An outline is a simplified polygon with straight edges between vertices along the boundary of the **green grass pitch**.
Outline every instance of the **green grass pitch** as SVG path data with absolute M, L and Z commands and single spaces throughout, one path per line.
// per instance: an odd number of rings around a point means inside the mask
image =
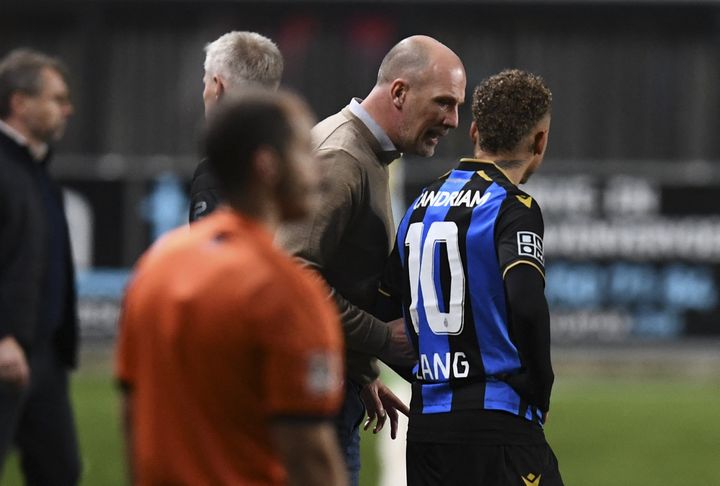
M 668 377 L 634 378 L 616 378 L 604 375 L 560 377 L 556 381 L 550 418 L 546 428 L 548 439 L 557 455 L 566 486 L 636 486 L 654 484 L 666 486 L 720 486 L 720 379 L 692 380 Z M 72 390 L 84 464 L 83 486 L 98 485 L 109 486 L 125 484 L 117 398 L 107 365 L 84 365 L 73 379 Z M 363 434 L 363 486 L 374 486 L 377 482 L 377 472 L 383 461 L 374 454 L 374 438 L 369 434 Z M 16 457 L 12 457 L 7 463 L 0 485 L 21 486 Z

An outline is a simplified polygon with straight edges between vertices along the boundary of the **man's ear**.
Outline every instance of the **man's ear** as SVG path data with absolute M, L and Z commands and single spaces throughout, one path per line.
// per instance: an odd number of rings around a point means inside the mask
M 405 101 L 408 89 L 408 83 L 403 79 L 400 78 L 393 81 L 390 87 L 390 92 L 393 104 L 396 108 L 401 109 Z
M 540 155 L 544 153 L 547 142 L 548 136 L 548 130 L 540 130 L 534 135 L 533 145 L 532 149 L 533 155 Z
M 11 94 L 9 102 L 10 113 L 15 114 L 20 114 L 24 112 L 26 107 L 28 98 L 29 98 L 27 94 L 17 91 L 16 91 Z
M 473 142 L 473 146 L 477 146 L 479 133 L 478 134 L 478 130 L 476 122 L 473 120 L 471 123 L 469 131 L 469 135 L 472 142 Z
M 281 178 L 281 161 L 278 152 L 273 148 L 266 146 L 261 146 L 253 153 L 253 167 L 258 181 L 267 187 L 275 187 Z
M 215 75 L 212 77 L 214 89 L 215 99 L 219 100 L 225 92 L 225 88 L 224 81 L 221 76 Z

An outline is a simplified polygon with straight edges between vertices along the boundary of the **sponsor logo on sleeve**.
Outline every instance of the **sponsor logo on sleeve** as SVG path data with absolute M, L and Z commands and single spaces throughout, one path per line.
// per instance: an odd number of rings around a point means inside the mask
M 310 394 L 318 396 L 325 396 L 333 393 L 341 386 L 341 379 L 340 374 L 341 364 L 339 356 L 335 353 L 324 351 L 319 351 L 311 354 L 308 359 L 307 380 L 307 389 Z
M 203 215 L 207 209 L 208 205 L 206 201 L 201 201 L 196 203 L 193 209 L 193 217 L 194 219 L 198 219 L 203 216 Z
M 544 264 L 543 242 L 541 237 L 534 233 L 529 231 L 521 231 L 517 233 L 518 255 L 521 256 L 528 256 L 537 260 L 542 264 Z

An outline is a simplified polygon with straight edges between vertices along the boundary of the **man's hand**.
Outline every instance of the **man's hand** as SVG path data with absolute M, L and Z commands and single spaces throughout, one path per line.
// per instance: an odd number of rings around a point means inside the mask
M 383 428 L 388 416 L 390 417 L 391 429 L 391 438 L 395 439 L 397 435 L 398 421 L 398 411 L 406 416 L 409 414 L 409 409 L 397 396 L 378 379 L 375 380 L 362 388 L 360 395 L 366 409 L 368 417 L 364 424 L 363 429 L 367 430 L 375 419 L 376 423 L 372 433 L 377 433 Z
M 13 336 L 7 336 L 0 340 L 0 381 L 17 385 L 19 387 L 24 387 L 28 382 L 30 377 L 30 373 L 25 354 Z
M 548 410 L 549 406 L 549 398 L 550 394 L 549 389 L 545 392 L 541 386 L 542 380 L 532 376 L 526 371 L 515 374 L 502 374 L 498 378 L 510 385 L 521 397 L 529 403 L 543 410 Z M 547 397 L 544 401 L 542 397 Z
M 390 338 L 387 344 L 378 355 L 379 359 L 388 364 L 400 366 L 413 366 L 417 360 L 417 355 L 406 333 L 404 320 L 401 318 L 388 323 L 390 330 Z

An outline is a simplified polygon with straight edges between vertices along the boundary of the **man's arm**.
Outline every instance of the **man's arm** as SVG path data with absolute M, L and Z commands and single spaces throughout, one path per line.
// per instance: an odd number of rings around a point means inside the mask
M 316 276 L 322 277 L 327 289 L 328 283 L 324 276 L 324 268 L 334 259 L 347 229 L 352 223 L 354 212 L 360 207 L 363 174 L 353 158 L 347 153 L 337 150 L 322 150 L 315 155 L 325 182 L 322 203 L 308 220 L 282 227 L 278 232 L 276 242 L 305 266 L 315 271 Z M 370 392 L 375 391 L 381 385 L 375 356 L 379 356 L 384 360 L 405 362 L 405 356 L 414 354 L 403 333 L 394 333 L 388 325 L 351 303 L 336 289 L 331 288 L 330 291 L 340 315 L 347 354 L 347 375 Z M 391 402 L 385 408 L 396 409 Z M 391 424 L 396 423 L 391 414 Z
M 17 312 L 16 307 L 18 290 L 25 287 L 18 286 L 17 275 L 13 270 L 23 267 L 20 255 L 23 243 L 18 236 L 19 215 L 25 212 L 16 207 L 17 203 L 14 199 L 3 194 L 0 201 L 1 212 L 0 218 L 0 382 L 12 383 L 20 387 L 24 386 L 28 383 L 30 375 L 28 363 L 24 352 L 14 335 L 16 330 L 13 326 Z M 22 269 L 22 274 L 27 274 L 27 269 Z
M 121 424 L 125 448 L 124 447 L 129 484 L 135 484 L 135 470 L 133 450 L 133 441 L 134 439 L 132 421 L 133 417 L 132 390 L 130 386 L 120 382 L 119 387 L 121 391 Z
M 271 424 L 270 428 L 271 438 L 288 472 L 288 486 L 321 486 L 336 485 L 340 486 L 348 484 L 345 465 L 340 453 L 335 431 L 329 422 L 309 422 L 278 419 Z
M 194 173 L 190 191 L 189 222 L 192 223 L 208 215 L 216 209 L 222 202 L 221 196 L 216 178 L 210 171 L 207 161 L 203 159 L 197 167 Z
M 363 206 L 363 172 L 351 155 L 341 150 L 320 150 L 315 156 L 324 181 L 322 197 L 322 202 L 307 220 L 281 227 L 276 238 L 278 244 L 305 266 L 317 272 L 328 285 L 325 273 L 328 264 L 333 261 L 356 212 Z M 403 333 L 394 332 L 387 324 L 352 303 L 336 289 L 332 287 L 330 291 L 340 314 L 347 349 L 373 356 L 377 356 L 387 362 L 406 363 L 411 350 Z
M 375 307 L 374 314 L 382 320 L 387 321 L 392 333 L 401 334 L 403 343 L 407 342 L 407 348 L 412 354 L 408 356 L 413 360 L 400 365 L 384 361 L 397 374 L 411 384 L 415 379 L 413 368 L 418 359 L 417 352 L 417 336 L 412 329 L 407 327 L 403 314 L 403 295 L 407 296 L 409 292 L 406 288 L 407 284 L 407 277 L 402 263 L 397 241 L 389 257 L 378 287 L 378 295 Z
M 542 238 L 544 233 L 544 225 L 540 208 L 534 200 L 529 199 L 529 206 L 518 198 L 509 197 L 503 204 L 496 228 L 498 260 L 503 273 L 506 297 L 509 310 L 509 324 L 511 336 L 518 349 L 522 366 L 521 372 L 505 378 L 508 383 L 528 402 L 546 412 L 549 406 L 550 393 L 554 377 L 550 360 L 550 322 L 548 308 L 544 293 L 544 263 Z
M 347 339 L 346 344 L 348 349 L 364 352 L 375 356 L 390 365 L 408 366 L 414 364 L 417 359 L 415 352 L 407 338 L 403 319 L 397 319 L 387 323 L 380 320 L 373 315 L 359 308 L 350 302 L 333 288 L 332 293 L 347 335 L 349 328 L 354 331 L 355 339 Z M 357 345 L 357 343 L 363 343 L 362 347 Z
M 510 313 L 512 335 L 520 353 L 524 370 L 519 374 L 508 377 L 506 381 L 523 397 L 544 412 L 548 412 L 551 390 L 554 379 L 550 354 L 550 321 L 548 308 L 544 293 L 544 280 L 539 271 L 531 265 L 519 264 L 508 270 L 505 280 L 505 287 Z
M 409 371 L 417 360 L 416 354 L 407 338 L 402 320 L 397 320 L 387 323 L 364 311 L 351 303 L 334 289 L 330 288 L 330 292 L 339 312 L 343 328 L 347 360 L 347 374 L 356 383 L 365 386 L 377 380 L 379 376 L 379 370 L 375 357 L 378 357 L 406 380 L 411 381 L 408 377 L 413 374 Z M 348 328 L 345 324 L 345 319 L 353 319 L 355 318 L 375 322 L 371 326 L 382 326 L 382 331 L 387 334 L 383 345 L 372 350 L 349 345 L 351 340 L 348 336 Z M 301 258 L 297 258 L 298 262 L 305 267 L 314 271 L 308 273 L 325 288 L 329 288 L 326 281 L 314 264 Z M 368 323 L 358 327 L 367 329 Z

